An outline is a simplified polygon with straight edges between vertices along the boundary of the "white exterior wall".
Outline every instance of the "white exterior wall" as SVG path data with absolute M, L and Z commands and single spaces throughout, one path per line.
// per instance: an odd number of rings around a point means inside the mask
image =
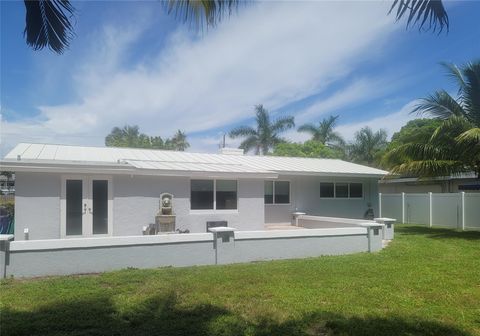
M 176 216 L 176 228 L 188 229 L 192 232 L 205 232 L 206 221 L 223 220 L 228 221 L 228 226 L 237 228 L 241 230 L 260 230 L 264 229 L 263 191 L 263 181 L 255 180 L 238 180 L 238 210 L 214 211 L 207 210 L 197 211 L 190 211 L 190 179 L 182 177 L 118 176 L 113 180 L 114 198 L 114 225 L 113 234 L 117 236 L 130 235 L 139 235 L 142 231 L 142 227 L 155 222 L 155 217 L 159 207 L 159 198 L 161 193 L 173 193 L 173 208 Z
M 142 227 L 155 222 L 155 216 L 158 211 L 160 193 L 167 192 L 174 194 L 173 207 L 177 217 L 176 228 L 188 229 L 192 232 L 205 232 L 206 221 L 217 220 L 227 220 L 229 226 L 244 230 L 262 230 L 264 226 L 264 189 L 262 180 L 238 180 L 238 210 L 216 211 L 207 211 L 194 213 L 190 211 L 190 179 L 185 177 L 127 176 L 113 176 L 113 236 L 142 235 Z M 29 228 L 29 240 L 60 238 L 60 216 L 61 174 L 33 173 L 22 173 L 17 173 L 15 203 L 15 240 L 24 240 L 24 228 Z
M 292 212 L 299 211 L 305 212 L 309 215 L 313 215 L 352 218 L 363 218 L 364 214 L 368 207 L 367 204 L 371 202 L 375 215 L 378 215 L 378 179 L 374 178 L 352 178 L 303 176 L 279 176 L 278 180 L 290 181 L 291 185 L 291 203 L 287 205 L 277 204 L 265 204 L 265 223 L 287 223 L 292 221 Z M 364 197 L 360 199 L 330 199 L 320 198 L 320 182 L 359 182 L 363 183 L 363 189 Z
M 238 210 L 214 211 L 190 211 L 190 179 L 186 177 L 142 176 L 131 176 L 119 175 L 113 177 L 113 236 L 141 235 L 142 227 L 154 222 L 158 210 L 160 194 L 166 192 L 174 195 L 173 205 L 176 216 L 176 228 L 189 229 L 192 233 L 205 232 L 206 221 L 221 220 L 228 220 L 228 226 L 243 230 L 264 230 L 264 223 L 291 223 L 291 213 L 297 209 L 311 215 L 357 218 L 362 218 L 367 208 L 367 203 L 371 202 L 376 216 L 378 213 L 378 197 L 377 178 L 336 178 L 320 177 L 280 176 L 278 180 L 288 180 L 291 184 L 291 203 L 287 205 L 264 205 L 264 180 L 238 180 Z M 61 174 L 47 173 L 21 173 L 17 173 L 16 196 L 15 240 L 24 240 L 23 228 L 28 228 L 30 240 L 60 238 L 60 208 Z M 363 199 L 319 199 L 319 182 L 344 182 L 362 182 L 364 194 Z
M 60 238 L 60 196 L 61 188 L 59 174 L 35 173 L 16 172 L 15 211 L 15 240 L 24 240 L 24 229 L 28 227 L 30 239 L 55 239 Z

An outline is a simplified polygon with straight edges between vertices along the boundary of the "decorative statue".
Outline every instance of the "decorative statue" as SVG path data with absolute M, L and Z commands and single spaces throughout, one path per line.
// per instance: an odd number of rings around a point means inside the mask
M 170 194 L 162 194 L 161 197 L 161 211 L 162 215 L 172 215 L 172 199 Z
M 368 208 L 364 214 L 364 219 L 371 220 L 373 220 L 375 216 L 374 215 L 374 211 L 372 207 L 372 204 L 370 202 L 366 204 Z

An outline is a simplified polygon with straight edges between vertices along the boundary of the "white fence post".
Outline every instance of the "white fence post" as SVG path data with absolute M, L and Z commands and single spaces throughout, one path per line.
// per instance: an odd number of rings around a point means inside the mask
M 405 194 L 403 191 L 401 195 L 402 197 L 402 224 L 405 224 Z
M 429 197 L 429 227 L 432 227 L 433 223 L 433 217 L 432 200 L 432 192 L 430 192 L 428 193 Z
M 463 232 L 465 229 L 465 192 L 462 191 L 460 194 L 461 194 L 461 228 Z
M 379 195 L 379 216 L 381 219 L 382 215 L 382 193 L 377 194 Z

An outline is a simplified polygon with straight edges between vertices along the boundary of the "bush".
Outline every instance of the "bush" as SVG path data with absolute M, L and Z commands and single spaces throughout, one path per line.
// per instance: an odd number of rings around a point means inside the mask
M 15 204 L 13 200 L 7 200 L 9 201 L 4 201 L 0 206 L 0 214 L 2 215 L 6 215 L 12 218 L 14 217 L 14 212 Z

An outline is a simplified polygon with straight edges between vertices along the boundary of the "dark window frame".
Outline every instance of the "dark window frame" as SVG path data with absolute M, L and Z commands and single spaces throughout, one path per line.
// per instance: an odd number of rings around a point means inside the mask
M 190 211 L 195 212 L 218 212 L 216 211 L 223 212 L 238 212 L 238 180 L 234 179 L 211 179 L 199 178 L 190 179 Z M 213 195 L 213 199 L 212 208 L 192 208 L 192 181 L 213 181 L 213 187 L 212 191 Z M 236 196 L 235 208 L 227 209 L 218 209 L 217 204 L 217 181 L 234 181 L 236 186 L 235 192 Z
M 319 187 L 319 195 L 320 199 L 337 199 L 341 200 L 350 199 L 357 200 L 366 198 L 365 197 L 364 188 L 364 183 L 362 182 L 329 182 L 323 181 L 325 182 L 320 182 Z M 321 185 L 323 184 L 333 184 L 333 196 L 322 196 L 321 189 Z M 337 194 L 337 183 L 340 184 L 347 184 L 348 186 L 347 193 L 347 197 L 338 197 Z M 351 194 L 351 188 L 350 188 L 352 184 L 357 184 L 361 186 L 361 196 L 356 197 L 352 197 Z
M 264 189 L 264 204 L 267 205 L 291 205 L 291 181 L 289 180 L 265 180 L 264 183 L 272 183 L 273 188 L 272 191 L 272 202 L 266 202 L 265 199 L 266 196 L 265 191 L 265 186 Z M 275 191 L 276 187 L 275 187 L 277 182 L 283 182 L 288 183 L 288 203 L 278 202 L 276 202 L 276 195 Z

